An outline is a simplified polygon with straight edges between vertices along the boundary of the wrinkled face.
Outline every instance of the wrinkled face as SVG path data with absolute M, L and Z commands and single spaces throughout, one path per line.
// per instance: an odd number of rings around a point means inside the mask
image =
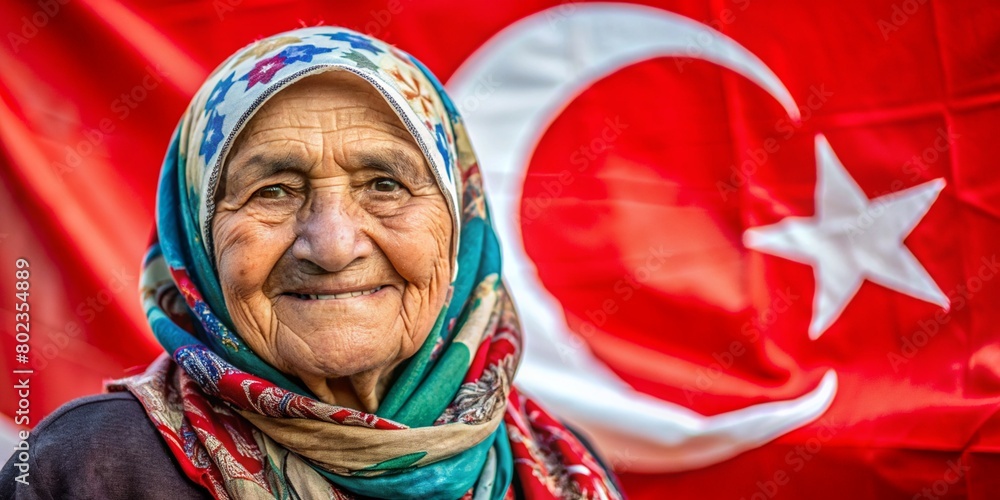
M 255 115 L 237 139 L 228 158 L 217 195 L 217 208 L 212 224 L 216 260 L 224 298 L 238 332 L 258 355 L 280 370 L 306 381 L 311 387 L 319 380 L 382 373 L 418 351 L 446 300 L 450 282 L 452 222 L 447 205 L 419 148 L 387 103 L 368 83 L 346 72 L 336 71 L 306 78 L 275 94 Z

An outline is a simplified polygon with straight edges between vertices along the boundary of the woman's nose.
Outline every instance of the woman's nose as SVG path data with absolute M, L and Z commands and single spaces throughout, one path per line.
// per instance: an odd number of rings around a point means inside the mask
M 346 193 L 323 190 L 315 192 L 298 218 L 297 237 L 292 248 L 292 254 L 295 258 L 311 262 L 329 272 L 336 272 L 345 268 L 353 262 L 371 255 L 374 245 L 364 230 L 364 219 L 367 215 Z

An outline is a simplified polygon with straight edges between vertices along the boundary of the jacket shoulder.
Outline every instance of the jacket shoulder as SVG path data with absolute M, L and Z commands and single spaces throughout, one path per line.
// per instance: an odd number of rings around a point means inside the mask
M 29 447 L 28 474 L 23 481 L 14 481 L 22 472 L 13 467 L 13 456 L 0 473 L 0 498 L 208 498 L 208 492 L 192 482 L 185 476 L 140 403 L 130 392 L 119 392 L 85 397 L 69 402 L 47 417 L 32 431 L 28 441 Z

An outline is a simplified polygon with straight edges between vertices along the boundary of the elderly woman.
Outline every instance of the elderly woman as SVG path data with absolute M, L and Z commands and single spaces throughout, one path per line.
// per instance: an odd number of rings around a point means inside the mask
M 283 33 L 245 47 L 220 66 L 194 98 L 177 129 L 163 165 L 157 200 L 157 235 L 143 263 L 142 298 L 152 331 L 166 351 L 144 373 L 109 384 L 110 394 L 73 401 L 45 420 L 33 434 L 29 484 L 14 483 L 10 462 L 1 476 L 8 495 L 20 498 L 431 498 L 619 498 L 609 474 L 574 434 L 511 385 L 522 350 L 516 311 L 501 281 L 499 247 L 491 225 L 477 161 L 459 115 L 436 79 L 416 59 L 393 47 L 346 29 L 319 27 Z

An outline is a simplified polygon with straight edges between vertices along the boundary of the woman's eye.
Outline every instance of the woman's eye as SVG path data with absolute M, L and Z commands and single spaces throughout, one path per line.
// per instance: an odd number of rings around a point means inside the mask
M 275 199 L 285 197 L 288 193 L 282 186 L 278 185 L 271 185 L 262 188 L 258 190 L 256 194 L 261 198 L 270 199 Z
M 381 192 L 392 192 L 402 187 L 397 181 L 387 178 L 381 178 L 373 181 L 372 185 L 375 190 Z

